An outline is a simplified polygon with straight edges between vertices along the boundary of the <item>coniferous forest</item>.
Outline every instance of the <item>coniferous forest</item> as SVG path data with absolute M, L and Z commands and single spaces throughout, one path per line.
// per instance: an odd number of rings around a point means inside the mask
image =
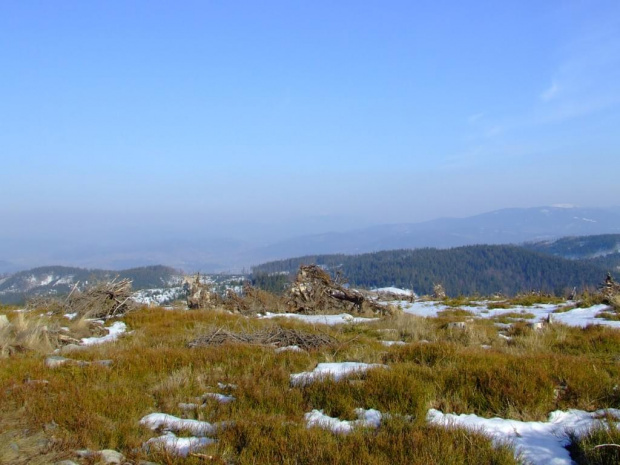
M 434 284 L 441 283 L 450 296 L 479 294 L 486 295 L 498 293 L 510 295 L 534 290 L 558 294 L 567 293 L 575 287 L 579 289 L 593 288 L 604 279 L 605 271 L 598 263 L 560 258 L 514 246 L 498 245 L 482 245 L 443 249 L 426 248 L 422 249 L 385 251 L 358 255 L 324 255 L 308 256 L 270 262 L 252 268 L 253 275 L 261 275 L 261 280 L 266 282 L 264 274 L 288 272 L 291 280 L 300 264 L 318 264 L 334 275 L 340 273 L 347 279 L 350 285 L 369 288 L 391 286 L 412 289 L 419 294 L 431 294 Z

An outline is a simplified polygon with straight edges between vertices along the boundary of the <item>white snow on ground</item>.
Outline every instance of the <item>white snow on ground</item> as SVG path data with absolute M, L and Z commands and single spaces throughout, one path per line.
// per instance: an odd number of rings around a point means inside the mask
M 513 306 L 506 308 L 488 309 L 489 302 L 478 302 L 478 306 L 466 306 L 454 307 L 472 312 L 472 316 L 480 318 L 491 318 L 510 313 L 529 313 L 535 317 L 524 320 L 533 322 L 546 320 L 550 314 L 553 321 L 562 323 L 571 326 L 584 327 L 588 325 L 604 325 L 620 329 L 620 321 L 607 320 L 594 317 L 599 313 L 607 309 L 607 305 L 601 304 L 586 308 L 577 308 L 562 312 L 553 312 L 566 306 L 565 304 L 538 304 L 531 306 Z M 439 301 L 420 301 L 416 302 L 400 301 L 396 303 L 407 313 L 424 317 L 437 317 L 439 312 L 452 308 Z
M 154 430 L 161 428 L 165 430 L 177 431 L 185 431 L 198 436 L 203 436 L 213 434 L 215 434 L 217 430 L 223 426 L 221 423 L 213 424 L 203 421 L 188 419 L 183 419 L 170 415 L 162 413 L 153 413 L 145 416 L 140 420 L 140 424 L 144 425 Z
M 94 345 L 116 340 L 119 336 L 125 332 L 127 328 L 125 322 L 114 322 L 111 326 L 104 328 L 108 331 L 108 335 L 100 337 L 82 338 L 81 341 L 81 345 Z
M 73 282 L 74 276 L 72 275 L 68 275 L 57 280 L 54 284 L 54 286 L 63 285 L 68 285 L 73 284 L 74 280 Z
M 203 393 L 203 398 L 212 398 L 216 400 L 220 403 L 229 403 L 235 400 L 235 397 L 217 393 L 205 393 L 204 395 Z
M 329 430 L 335 433 L 341 433 L 345 434 L 350 433 L 355 427 L 364 427 L 379 428 L 382 419 L 382 415 L 378 410 L 372 409 L 367 410 L 359 408 L 354 411 L 359 419 L 351 421 L 343 420 L 325 415 L 322 410 L 315 410 L 305 414 L 306 423 L 308 428 L 314 427 L 318 427 Z
M 167 432 L 163 436 L 149 439 L 144 445 L 145 449 L 149 450 L 151 446 L 164 449 L 170 453 L 184 457 L 198 449 L 217 441 L 206 436 L 211 435 L 230 424 L 229 422 L 221 422 L 212 424 L 208 422 L 188 419 L 183 419 L 170 415 L 162 413 L 153 413 L 143 417 L 140 421 L 141 424 L 153 430 L 162 429 Z M 192 437 L 177 437 L 172 431 L 178 432 L 183 431 L 196 435 Z
M 137 303 L 145 305 L 160 305 L 168 303 L 180 298 L 184 295 L 183 287 L 173 287 L 171 288 L 143 289 L 133 293 L 131 299 Z
M 449 307 L 439 302 L 431 301 L 418 301 L 413 303 L 406 301 L 400 301 L 396 303 L 402 308 L 404 312 L 424 317 L 434 317 L 438 316 L 438 313 L 451 307 Z
M 42 278 L 39 284 L 40 286 L 44 286 L 48 285 L 57 278 L 52 274 L 51 274 Z
M 275 353 L 279 353 L 291 351 L 289 352 L 305 352 L 303 349 L 296 345 L 291 345 L 293 346 L 286 346 L 275 349 Z
M 473 414 L 467 415 L 444 414 L 438 410 L 430 409 L 427 415 L 427 421 L 432 424 L 449 427 L 455 426 L 482 432 L 490 436 L 493 441 L 499 443 L 511 442 L 515 447 L 515 453 L 520 454 L 524 461 L 533 465 L 569 465 L 573 463 L 568 452 L 564 447 L 570 443 L 567 432 L 574 431 L 578 436 L 586 433 L 592 428 L 602 423 L 600 417 L 606 413 L 620 419 L 620 410 L 616 409 L 599 410 L 595 412 L 587 412 L 578 410 L 556 411 L 551 413 L 548 422 L 525 422 L 498 418 L 486 419 Z
M 381 288 L 378 288 L 370 290 L 378 294 L 393 294 L 397 295 L 412 296 L 412 294 L 415 298 L 416 294 L 411 290 L 407 290 L 395 287 L 385 287 Z
M 166 452 L 183 457 L 187 457 L 191 453 L 205 446 L 216 442 L 214 439 L 206 437 L 177 437 L 173 432 L 168 432 L 168 433 L 159 437 L 149 439 L 144 446 L 148 452 L 152 447 L 156 449 L 164 449 Z
M 363 372 L 375 368 L 388 368 L 387 365 L 377 364 L 369 364 L 357 362 L 342 362 L 338 363 L 319 363 L 315 369 L 311 372 L 304 372 L 290 375 L 290 381 L 292 386 L 303 386 L 311 383 L 315 381 L 330 378 L 336 381 L 340 380 L 351 374 Z
M 609 308 L 607 305 L 601 304 L 586 308 L 577 308 L 567 312 L 555 313 L 552 316 L 553 321 L 561 322 L 567 325 L 574 326 L 584 327 L 588 325 L 596 324 L 608 326 L 616 328 L 620 328 L 620 321 L 607 320 L 599 318 L 595 318 L 595 315 Z
M 67 313 L 63 315 L 66 318 L 70 320 L 72 320 L 76 318 L 78 314 L 79 313 L 75 312 L 73 313 Z
M 224 383 L 218 382 L 217 385 L 219 389 L 237 389 L 237 385 L 236 384 Z
M 406 342 L 402 341 L 380 341 L 384 346 L 388 346 L 388 347 L 396 345 L 396 346 L 405 345 L 406 345 Z
M 372 318 L 354 317 L 351 315 L 345 313 L 337 315 L 309 315 L 286 313 L 280 313 L 276 314 L 268 312 L 260 318 L 272 319 L 281 317 L 297 319 L 307 323 L 316 324 L 335 325 L 349 323 L 365 323 L 379 320 L 379 318 Z

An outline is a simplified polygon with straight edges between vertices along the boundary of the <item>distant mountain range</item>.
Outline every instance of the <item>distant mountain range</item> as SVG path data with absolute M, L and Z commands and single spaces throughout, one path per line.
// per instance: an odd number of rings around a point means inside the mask
M 242 242 L 233 238 L 213 239 L 169 238 L 147 242 L 129 238 L 123 246 L 99 245 L 65 246 L 57 250 L 50 246 L 41 251 L 39 263 L 59 263 L 88 268 L 122 269 L 163 263 L 188 272 L 237 272 L 263 262 L 305 255 L 342 253 L 355 254 L 387 250 L 423 248 L 424 247 L 445 248 L 479 244 L 515 244 L 546 241 L 568 236 L 583 236 L 620 233 L 620 207 L 600 208 L 587 208 L 560 206 L 504 209 L 465 218 L 442 218 L 424 222 L 380 225 L 343 232 L 330 232 L 294 237 L 262 245 L 254 243 L 250 238 Z M 16 247 L 12 246 L 5 249 L 4 256 L 0 256 L 0 274 L 27 268 L 32 261 L 21 263 L 7 254 Z
M 264 263 L 253 268 L 255 278 L 261 273 L 295 273 L 300 264 L 316 263 L 334 272 L 339 271 L 354 285 L 369 287 L 397 286 L 414 289 L 420 293 L 430 293 L 434 283 L 442 283 L 451 295 L 476 293 L 487 294 L 498 292 L 509 294 L 533 289 L 560 292 L 573 288 L 594 287 L 603 280 L 606 272 L 610 271 L 620 278 L 620 234 L 571 237 L 527 243 L 521 246 L 505 245 L 478 245 L 445 249 L 423 248 L 414 250 L 404 249 L 352 255 L 340 254 L 309 255 Z M 26 298 L 39 295 L 67 295 L 77 283 L 79 290 L 89 283 L 105 280 L 128 278 L 132 280 L 134 290 L 167 288 L 180 285 L 181 272 L 167 266 L 149 266 L 116 271 L 57 266 L 46 266 L 0 277 L 0 303 L 22 303 Z M 235 281 L 243 278 L 236 275 Z
M 549 240 L 566 236 L 584 236 L 609 233 L 620 233 L 620 214 L 617 209 L 602 209 L 567 207 L 541 207 L 522 209 L 505 209 L 465 218 L 445 218 L 425 222 L 376 226 L 343 233 L 330 233 L 300 237 L 276 243 L 261 250 L 264 257 L 281 258 L 312 254 L 327 254 L 338 253 L 351 254 L 398 249 L 412 249 L 425 247 L 444 248 L 478 244 L 517 244 L 525 242 Z

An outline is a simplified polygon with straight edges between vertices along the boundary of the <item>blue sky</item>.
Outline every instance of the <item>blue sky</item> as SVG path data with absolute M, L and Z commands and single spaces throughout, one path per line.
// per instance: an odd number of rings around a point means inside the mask
M 504 207 L 522 207 L 562 203 L 601 207 L 620 203 L 620 3 L 616 1 L 252 1 L 5 1 L 0 2 L 0 216 L 6 219 L 1 235 L 11 240 L 27 235 L 40 239 L 92 231 L 111 237 L 129 231 L 156 231 L 160 234 L 272 235 L 357 227 L 375 223 L 415 222 L 442 216 L 464 216 Z

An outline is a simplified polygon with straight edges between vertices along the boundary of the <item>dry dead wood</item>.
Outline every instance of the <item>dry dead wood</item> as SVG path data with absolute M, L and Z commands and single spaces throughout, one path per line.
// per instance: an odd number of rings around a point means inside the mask
M 222 328 L 215 329 L 208 333 L 189 342 L 188 345 L 191 348 L 197 347 L 214 346 L 230 343 L 236 343 L 251 344 L 278 347 L 297 346 L 305 350 L 310 350 L 325 346 L 332 346 L 338 343 L 335 339 L 325 334 L 310 333 L 293 329 L 286 329 L 278 326 L 274 326 L 266 329 L 250 333 L 237 333 L 228 331 Z
M 134 308 L 135 306 L 131 298 L 132 293 L 131 280 L 125 279 L 118 281 L 114 280 L 110 282 L 103 282 L 95 284 L 81 292 L 74 289 L 64 303 L 66 313 L 76 313 L 80 316 L 86 316 L 90 318 L 110 318 L 122 315 Z
M 305 314 L 339 312 L 353 312 L 358 314 L 375 313 L 385 314 L 393 311 L 365 297 L 360 291 L 348 289 L 342 279 L 338 276 L 334 281 L 325 270 L 316 265 L 302 265 L 292 286 L 287 295 L 287 303 L 292 311 Z

